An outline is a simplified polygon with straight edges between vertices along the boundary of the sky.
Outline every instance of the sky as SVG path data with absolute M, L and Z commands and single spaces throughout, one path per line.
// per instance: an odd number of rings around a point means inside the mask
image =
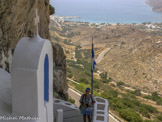
M 108 10 L 110 9 L 111 11 L 113 7 L 113 10 L 121 9 L 128 6 L 127 3 L 128 3 L 130 3 L 130 1 L 130 0 L 50 0 L 51 3 L 55 8 L 57 14 L 58 12 L 66 10 L 71 11 L 75 13 L 77 10 L 77 12 L 82 11 L 94 11 L 92 10 L 97 11 L 97 10 L 101 11 L 104 11 L 104 9 Z M 133 5 L 138 5 L 139 3 L 139 1 L 143 1 L 140 3 L 144 3 L 145 0 L 135 0 L 131 0 L 132 4 Z M 129 8 L 130 6 L 130 4 L 129 4 Z
M 145 0 L 50 0 L 50 3 L 54 6 L 55 10 L 55 15 L 62 16 L 77 16 L 82 17 L 77 21 L 96 22 L 102 22 L 119 23 L 117 22 L 124 23 L 132 23 L 151 22 L 161 22 L 162 18 L 162 17 L 161 13 L 153 12 L 151 7 L 145 3 L 147 1 Z

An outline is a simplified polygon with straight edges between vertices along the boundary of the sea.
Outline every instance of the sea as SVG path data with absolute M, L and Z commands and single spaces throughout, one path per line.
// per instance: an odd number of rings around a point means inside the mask
M 162 21 L 162 13 L 152 11 L 152 7 L 146 4 L 146 0 L 51 0 L 51 6 L 52 4 L 55 8 L 55 16 L 76 16 L 80 18 L 67 19 L 67 20 L 74 21 L 84 22 L 95 23 L 112 23 L 110 24 L 117 23 L 125 24 L 138 23 L 150 22 L 153 23 L 161 23 Z

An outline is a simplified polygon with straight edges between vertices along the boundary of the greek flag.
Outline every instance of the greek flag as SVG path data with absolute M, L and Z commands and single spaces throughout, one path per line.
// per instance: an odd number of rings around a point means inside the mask
M 94 48 L 93 39 L 92 40 L 92 66 L 91 71 L 93 74 L 95 67 L 96 64 L 95 59 Z

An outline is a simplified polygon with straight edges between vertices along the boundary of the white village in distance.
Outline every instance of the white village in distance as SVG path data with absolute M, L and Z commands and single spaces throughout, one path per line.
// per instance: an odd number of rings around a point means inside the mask
M 0 122 L 59 122 L 82 122 L 83 118 L 78 107 L 73 104 L 69 102 L 53 98 L 53 82 L 53 66 L 53 52 L 51 44 L 49 40 L 41 38 L 38 33 L 38 29 L 39 17 L 36 9 L 35 28 L 35 37 L 24 37 L 20 39 L 15 49 L 13 57 L 12 65 L 11 74 L 10 74 L 2 69 L 0 69 Z M 108 122 L 108 101 L 104 99 L 99 97 L 95 97 L 96 102 L 94 106 L 93 116 L 92 121 L 95 122 Z

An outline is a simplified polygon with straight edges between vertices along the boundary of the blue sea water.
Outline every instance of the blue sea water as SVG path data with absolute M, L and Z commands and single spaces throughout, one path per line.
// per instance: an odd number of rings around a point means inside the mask
M 156 22 L 162 22 L 162 13 L 152 11 L 152 7 L 148 6 L 145 2 L 147 1 L 145 0 L 51 0 L 51 4 L 55 7 L 55 15 L 62 16 L 79 16 L 82 18 L 76 18 L 72 20 L 75 21 L 89 22 L 96 23 L 134 23 L 151 22 L 155 23 Z

